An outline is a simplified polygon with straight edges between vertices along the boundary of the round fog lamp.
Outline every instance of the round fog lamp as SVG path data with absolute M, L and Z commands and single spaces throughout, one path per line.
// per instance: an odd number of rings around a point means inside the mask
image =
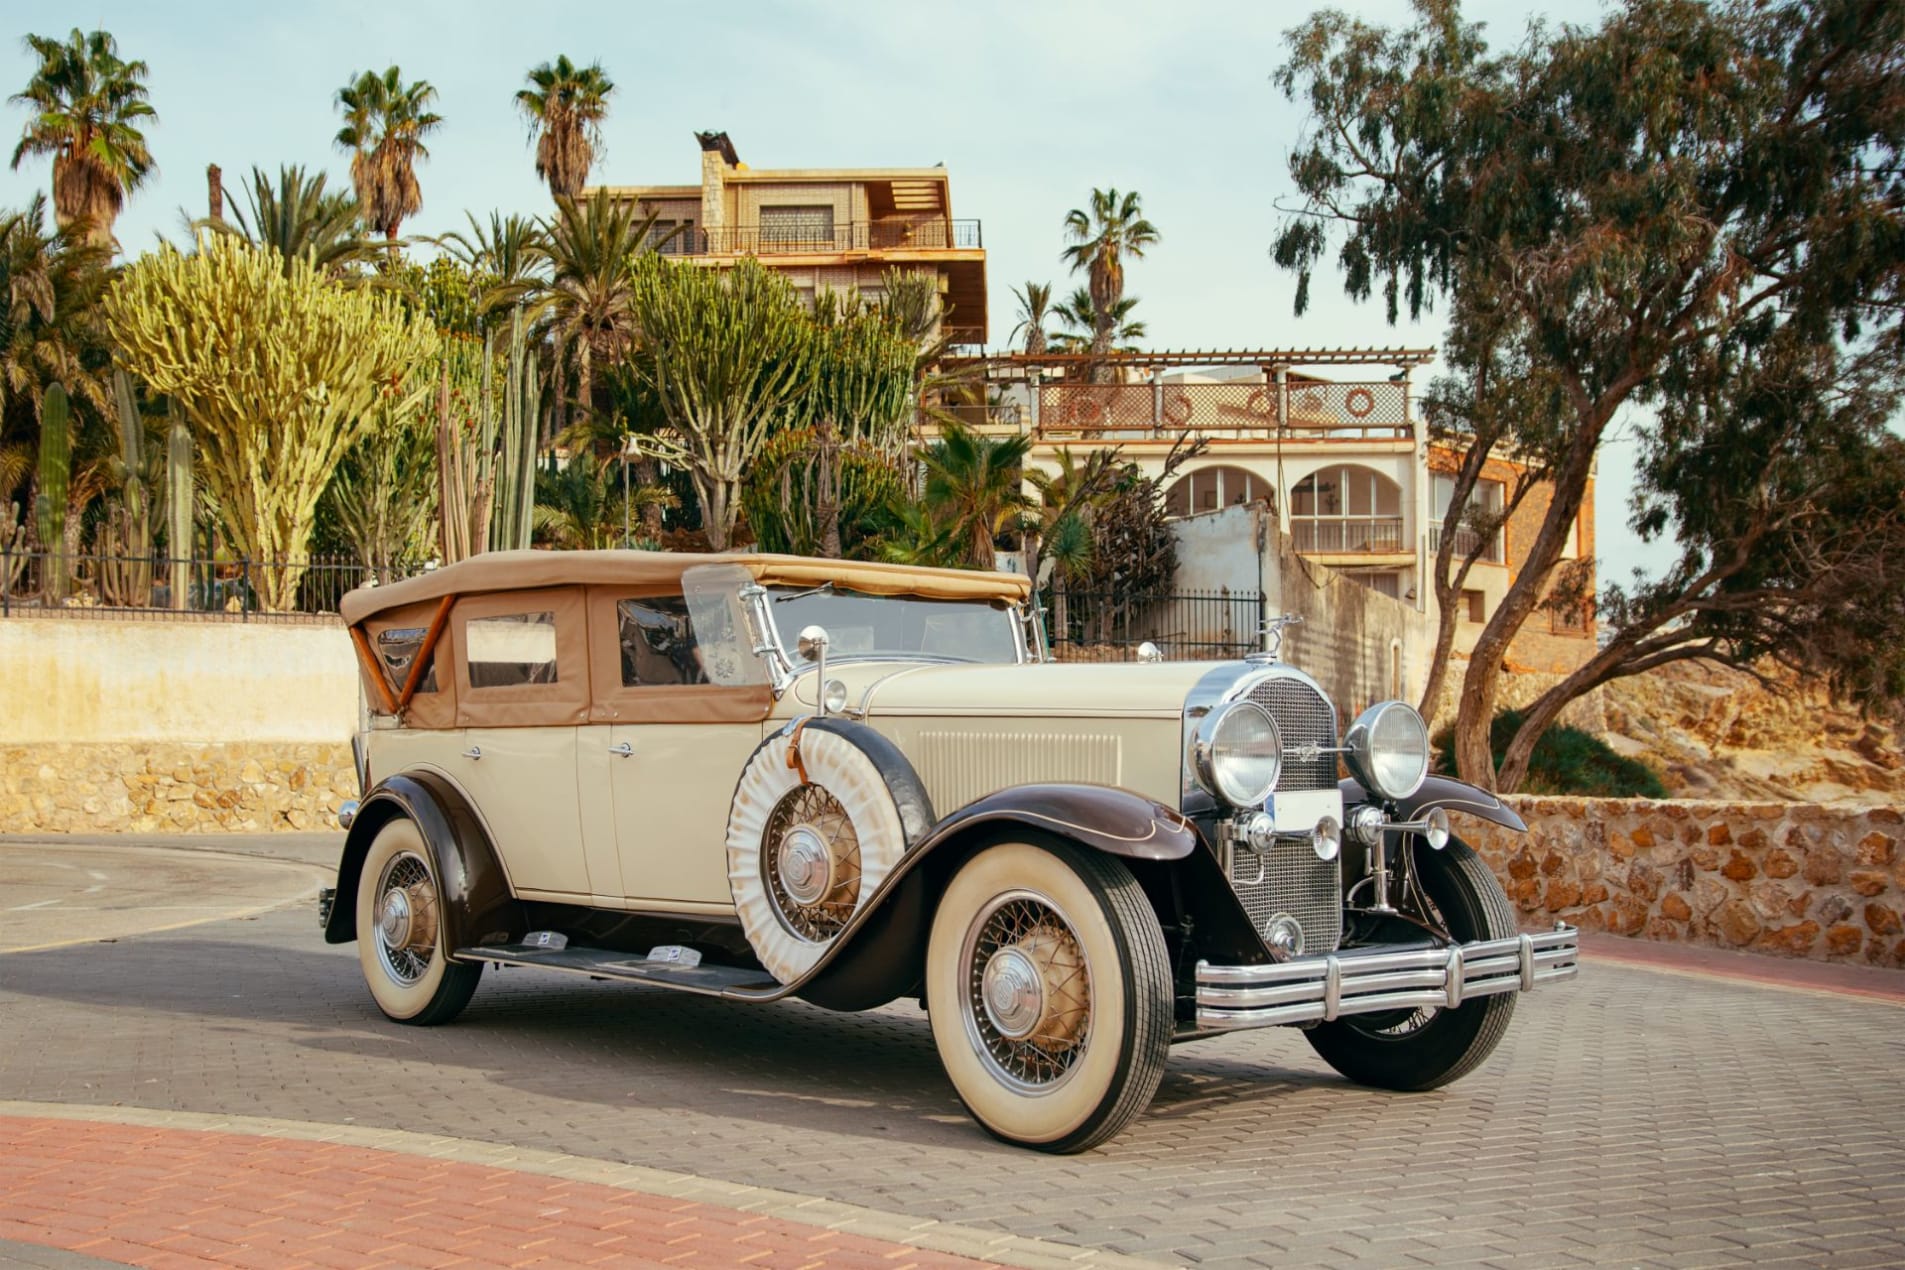
M 1327 862 L 1336 859 L 1340 851 L 1341 843 L 1341 829 L 1339 824 L 1333 817 L 1325 816 L 1319 820 L 1312 833 L 1312 847 L 1318 859 Z
M 823 692 L 823 707 L 828 714 L 836 714 L 842 711 L 847 704 L 848 692 L 846 685 L 839 679 L 831 679 L 826 682 Z

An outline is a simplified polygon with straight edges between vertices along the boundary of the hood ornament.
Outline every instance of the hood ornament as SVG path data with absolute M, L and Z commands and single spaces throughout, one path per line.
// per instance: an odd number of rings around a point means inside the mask
M 1246 662 L 1276 664 L 1280 659 L 1280 654 L 1286 628 L 1302 624 L 1304 620 L 1300 614 L 1285 613 L 1267 620 L 1262 624 L 1261 632 L 1265 647 L 1262 651 L 1250 653 L 1245 658 Z

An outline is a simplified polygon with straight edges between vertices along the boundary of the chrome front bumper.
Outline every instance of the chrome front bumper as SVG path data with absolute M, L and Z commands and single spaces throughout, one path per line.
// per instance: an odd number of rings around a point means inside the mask
M 1196 1026 L 1201 1031 L 1234 1030 L 1332 1020 L 1358 1014 L 1429 1007 L 1456 1007 L 1473 998 L 1505 992 L 1530 991 L 1537 985 L 1573 977 L 1578 971 L 1578 930 L 1558 923 L 1554 931 L 1443 947 L 1388 951 L 1352 951 L 1255 966 L 1219 966 L 1200 961 L 1196 968 Z

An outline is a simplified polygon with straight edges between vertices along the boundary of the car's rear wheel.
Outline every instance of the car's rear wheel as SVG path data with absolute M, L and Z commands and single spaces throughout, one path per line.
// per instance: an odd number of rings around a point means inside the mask
M 387 1017 L 406 1024 L 431 1025 L 449 1022 L 467 1006 L 479 980 L 481 966 L 449 961 L 444 943 L 441 891 L 427 846 L 413 821 L 397 818 L 381 828 L 369 849 L 361 869 L 356 904 L 360 965 L 373 999 Z
M 1112 1137 L 1149 1104 L 1161 1079 L 1172 1030 L 1172 988 L 1167 953 L 1158 921 L 1136 880 L 1123 864 L 1056 840 L 1027 840 L 986 846 L 959 870 L 938 903 L 927 950 L 927 1001 L 936 1048 L 962 1102 L 980 1125 L 1004 1141 L 1052 1152 L 1083 1151 Z
M 1402 1091 L 1426 1091 L 1459 1079 L 1484 1062 L 1503 1038 L 1515 1007 L 1515 993 L 1502 993 L 1475 999 L 1455 1008 L 1435 1007 L 1357 1016 L 1317 1025 L 1304 1033 L 1314 1050 L 1339 1073 L 1361 1084 Z M 1411 839 L 1417 880 L 1432 909 L 1423 916 L 1440 924 L 1459 942 L 1505 938 L 1518 933 L 1513 908 L 1489 867 L 1465 844 L 1453 838 L 1441 852 Z

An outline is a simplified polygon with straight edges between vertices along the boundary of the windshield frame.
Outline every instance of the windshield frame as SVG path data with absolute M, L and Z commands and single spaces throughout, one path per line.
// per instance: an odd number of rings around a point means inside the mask
M 782 693 L 802 674 L 816 667 L 798 658 L 781 629 L 775 611 L 778 597 L 772 590 L 757 583 L 745 589 L 742 598 L 747 601 L 762 638 L 756 650 L 768 665 L 777 694 Z M 946 654 L 922 652 L 855 652 L 829 649 L 827 662 L 921 662 L 944 665 L 975 665 L 1026 664 L 1034 659 L 1027 647 L 1024 604 L 1008 603 L 1000 614 L 1012 633 L 1015 660 L 1011 663 L 987 662 Z M 928 598 L 909 595 L 882 596 L 827 582 L 823 589 L 874 600 L 922 600 Z M 936 603 L 985 604 L 990 608 L 992 601 L 934 601 Z

